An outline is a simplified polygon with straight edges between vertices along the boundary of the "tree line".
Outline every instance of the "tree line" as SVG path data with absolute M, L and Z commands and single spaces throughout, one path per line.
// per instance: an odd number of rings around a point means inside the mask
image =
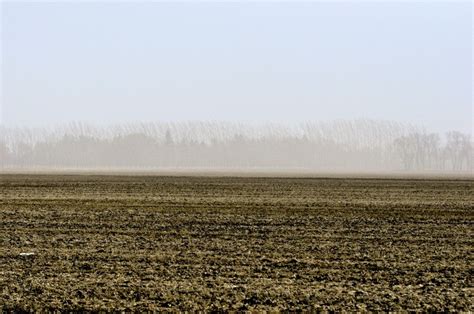
M 14 128 L 0 127 L 0 161 L 2 169 L 53 169 L 174 169 L 185 168 L 228 169 L 308 169 L 318 171 L 448 171 L 472 173 L 473 161 L 473 143 L 470 135 L 455 131 L 443 135 L 428 132 L 424 129 L 413 125 L 389 121 L 356 120 L 352 121 L 308 122 L 297 124 L 217 122 L 208 121 L 137 123 L 102 126 L 77 122 L 50 128 Z

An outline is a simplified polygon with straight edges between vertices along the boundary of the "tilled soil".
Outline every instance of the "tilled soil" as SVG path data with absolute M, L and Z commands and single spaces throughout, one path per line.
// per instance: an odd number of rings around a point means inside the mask
M 474 180 L 333 179 L 115 176 L 1 175 L 0 180 L 0 309 L 7 310 L 282 310 L 428 310 L 473 311 Z

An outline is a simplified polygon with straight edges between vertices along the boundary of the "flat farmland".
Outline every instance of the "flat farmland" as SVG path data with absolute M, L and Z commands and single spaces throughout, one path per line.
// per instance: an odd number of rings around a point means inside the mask
M 473 311 L 474 181 L 466 179 L 424 179 L 288 178 L 70 175 L 21 175 L 5 174 L 0 176 L 0 309 L 7 310 L 255 310 L 417 310 Z

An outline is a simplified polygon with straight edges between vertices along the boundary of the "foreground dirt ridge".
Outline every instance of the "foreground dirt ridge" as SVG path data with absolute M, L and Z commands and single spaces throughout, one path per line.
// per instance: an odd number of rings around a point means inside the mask
M 432 310 L 473 311 L 473 242 L 474 202 L 472 180 L 413 180 L 302 178 L 105 176 L 63 175 L 0 175 L 0 310 L 166 310 L 315 310 Z

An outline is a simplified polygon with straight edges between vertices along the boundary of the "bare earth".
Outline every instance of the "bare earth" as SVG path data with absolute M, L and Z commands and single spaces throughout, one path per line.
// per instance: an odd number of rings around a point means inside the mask
M 216 177 L 60 175 L 25 175 L 3 174 L 0 178 L 0 310 L 112 310 L 166 310 L 315 310 L 434 310 L 473 311 L 474 181 L 467 179 L 378 179 Z

